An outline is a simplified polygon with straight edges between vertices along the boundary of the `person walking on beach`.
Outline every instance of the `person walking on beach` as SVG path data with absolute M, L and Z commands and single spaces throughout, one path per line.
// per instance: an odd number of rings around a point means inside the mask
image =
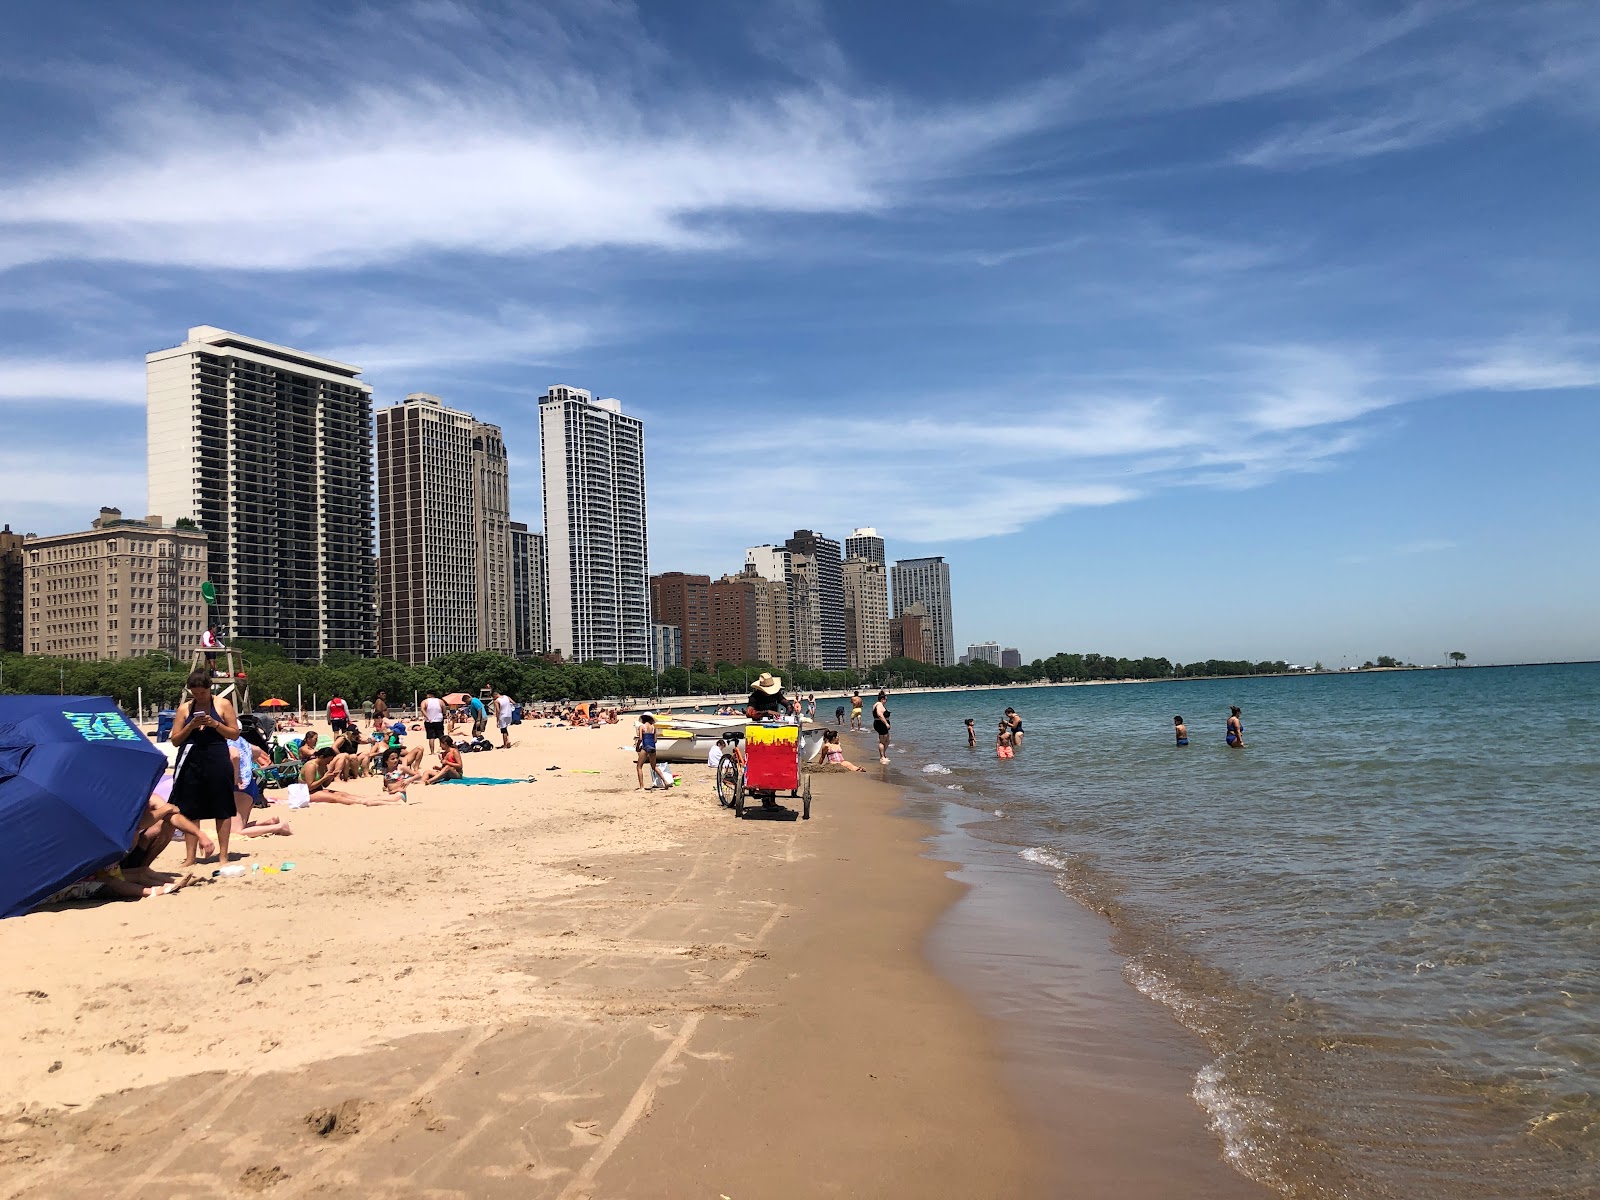
M 1231 713 L 1226 724 L 1226 744 L 1233 749 L 1239 749 L 1244 748 L 1241 709 L 1237 706 L 1231 706 Z
M 332 732 L 337 733 L 342 732 L 348 728 L 348 709 L 345 701 L 335 694 L 329 701 L 326 708 L 327 718 Z
M 429 690 L 421 705 L 425 735 L 430 755 L 436 751 L 436 743 L 442 740 L 445 734 L 446 708 L 435 690 Z
M 228 742 L 241 736 L 236 710 L 228 699 L 212 697 L 210 672 L 202 666 L 191 671 L 185 683 L 191 696 L 178 707 L 168 740 L 179 749 L 169 801 L 197 827 L 202 820 L 214 820 L 220 863 L 225 866 L 229 863 L 229 836 L 236 811 L 234 792 L 235 773 Z M 199 838 L 186 832 L 184 868 L 196 865 Z
M 968 717 L 964 722 L 965 731 L 967 736 L 967 744 L 969 748 L 975 748 L 977 744 L 975 729 L 974 719 Z
M 886 692 L 880 690 L 872 713 L 874 729 L 878 736 L 880 764 L 887 765 L 889 761 L 887 753 L 890 742 L 890 713 L 886 706 Z
M 862 712 L 863 704 L 859 690 L 853 692 L 850 698 L 851 711 L 850 716 L 850 731 L 858 732 L 862 731 Z
M 636 754 L 636 773 L 639 790 L 645 790 L 644 769 L 647 764 L 652 772 L 650 788 L 655 789 L 658 778 L 663 789 L 671 786 L 657 762 L 657 733 L 654 716 L 648 712 L 640 716 L 635 728 L 634 747 Z
M 1177 715 L 1173 719 L 1176 742 L 1177 747 L 1185 747 L 1189 745 L 1189 740 L 1187 728 L 1181 715 Z
M 496 708 L 497 723 L 502 739 L 501 748 L 511 748 L 509 737 L 510 729 L 513 723 L 515 704 L 511 697 L 503 692 L 497 692 L 494 701 Z
M 471 731 L 474 737 L 483 733 L 487 726 L 488 718 L 487 708 L 476 694 L 468 697 L 468 705 L 471 711 Z
M 1011 735 L 1011 743 L 1014 749 L 1020 749 L 1023 741 L 1023 723 L 1021 718 L 1012 707 L 1005 708 L 1005 720 Z
M 371 709 L 372 727 L 374 732 L 384 732 L 388 724 L 389 712 L 385 691 L 379 689 L 373 700 Z

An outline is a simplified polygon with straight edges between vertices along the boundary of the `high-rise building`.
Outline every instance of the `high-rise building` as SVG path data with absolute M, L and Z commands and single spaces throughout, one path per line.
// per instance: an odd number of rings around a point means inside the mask
M 887 570 L 882 560 L 852 556 L 846 558 L 842 566 L 845 602 L 845 625 L 847 658 L 849 668 L 863 670 L 878 665 L 890 656 Z
M 199 530 L 166 527 L 159 516 L 125 520 L 119 509 L 103 507 L 88 531 L 24 539 L 24 583 L 27 603 L 24 641 L 27 653 L 82 660 L 129 659 L 163 651 L 183 667 L 206 626 L 206 605 L 199 589 L 207 577 L 207 535 Z
M 951 666 L 956 664 L 949 568 L 941 556 L 896 561 L 891 570 L 892 610 L 898 616 L 914 603 L 924 604 L 931 627 L 932 646 L 930 662 L 938 666 Z
M 515 651 L 513 620 L 514 599 L 511 566 L 508 460 L 500 427 L 479 422 L 472 427 L 473 522 L 477 541 L 475 586 L 477 607 L 478 649 L 509 654 Z
M 1011 669 L 1020 668 L 1022 664 L 1020 651 L 1015 648 L 1003 648 L 1001 652 L 1000 664 L 1001 668 Z
M 371 390 L 355 366 L 207 326 L 191 328 L 184 344 L 147 355 L 147 448 L 149 509 L 173 520 L 192 519 L 208 537 L 210 580 L 218 592 L 212 618 L 228 635 L 279 643 L 294 660 L 321 658 L 334 649 L 368 655 L 374 646 L 375 606 L 372 549 L 374 529 Z
M 803 558 L 809 562 L 807 587 L 802 589 L 791 582 L 791 606 L 796 642 L 796 661 L 803 665 L 828 670 L 842 670 L 848 666 L 844 611 L 845 603 L 841 548 L 837 541 L 803 528 L 794 532 L 784 545 L 791 555 L 791 570 Z M 802 629 L 807 633 L 806 655 L 800 653 Z
M 651 633 L 651 667 L 657 674 L 671 667 L 693 665 L 685 662 L 681 629 L 675 625 L 659 623 L 652 623 L 650 627 Z
M 24 537 L 12 531 L 7 523 L 0 531 L 0 652 L 22 653 L 24 649 L 25 608 L 23 578 L 26 558 L 23 551 Z
M 762 662 L 781 668 L 790 660 L 792 641 L 787 583 L 762 577 L 749 565 L 742 574 L 725 576 L 710 585 L 713 655 L 714 661 L 735 663 Z
M 866 559 L 882 565 L 887 565 L 884 540 L 873 527 L 862 527 L 854 530 L 844 541 L 844 557 Z
M 891 655 L 897 658 L 905 658 L 921 662 L 932 662 L 934 634 L 932 623 L 925 605 L 919 601 L 907 605 L 889 624 Z
M 997 642 L 989 641 L 982 643 L 969 645 L 964 661 L 973 663 L 985 662 L 996 666 L 1000 666 L 1001 648 Z
M 572 662 L 598 659 L 608 663 L 650 663 L 651 647 L 643 423 L 623 414 L 617 399 L 593 399 L 587 390 L 556 385 L 540 400 L 541 446 L 551 647 Z
M 541 656 L 548 648 L 546 600 L 545 540 L 541 533 L 530 532 L 526 524 L 521 522 L 510 522 L 511 563 L 513 610 L 514 653 L 519 657 Z
M 681 646 L 683 663 L 692 667 L 696 662 L 714 663 L 710 593 L 711 581 L 709 576 L 687 574 L 680 572 L 667 572 L 650 578 L 651 612 L 653 622 L 677 626 L 681 632 Z
M 478 550 L 473 442 L 475 422 L 471 415 L 445 406 L 437 396 L 417 393 L 377 413 L 379 654 L 408 663 L 424 663 L 442 654 L 480 649 L 477 573 Z

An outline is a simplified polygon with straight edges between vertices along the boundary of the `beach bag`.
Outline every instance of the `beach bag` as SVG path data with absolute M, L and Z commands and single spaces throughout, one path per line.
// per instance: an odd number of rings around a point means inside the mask
M 301 809 L 309 807 L 311 801 L 309 787 L 303 783 L 292 783 L 287 787 L 286 803 L 290 809 Z

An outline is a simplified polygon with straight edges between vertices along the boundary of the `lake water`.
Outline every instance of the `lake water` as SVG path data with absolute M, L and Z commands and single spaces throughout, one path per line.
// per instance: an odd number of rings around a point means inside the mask
M 1004 816 L 986 827 L 1078 900 L 1111 917 L 1129 985 L 1169 1008 L 1215 1055 L 1193 1084 L 1226 1156 L 1240 1171 L 1294 1198 L 1559 1198 L 1600 1196 L 1600 664 L 1057 688 L 893 697 L 895 775 L 918 789 Z M 1016 760 L 995 759 L 994 725 L 1008 702 L 1022 712 L 1028 732 Z M 1222 730 L 1230 704 L 1243 707 L 1247 749 L 1227 749 Z M 1173 715 L 1186 717 L 1192 744 L 1174 747 Z M 960 722 L 976 717 L 980 746 L 968 751 Z

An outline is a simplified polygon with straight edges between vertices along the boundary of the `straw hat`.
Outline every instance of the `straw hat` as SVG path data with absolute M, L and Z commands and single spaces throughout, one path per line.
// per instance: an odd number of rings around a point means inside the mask
M 782 690 L 782 682 L 780 677 L 773 676 L 769 673 L 763 672 L 754 683 L 754 689 L 769 695 L 776 694 Z

